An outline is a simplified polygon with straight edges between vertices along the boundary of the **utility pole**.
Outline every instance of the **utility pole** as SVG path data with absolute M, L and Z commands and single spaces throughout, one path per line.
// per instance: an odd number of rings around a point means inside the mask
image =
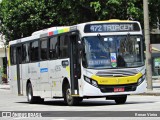
M 145 37 L 146 51 L 146 71 L 147 85 L 147 90 L 153 90 L 152 83 L 152 73 L 151 58 L 151 48 L 152 50 L 150 43 L 150 34 L 149 23 L 149 19 L 148 4 L 148 0 L 143 0 L 143 5 L 144 19 L 144 29 Z

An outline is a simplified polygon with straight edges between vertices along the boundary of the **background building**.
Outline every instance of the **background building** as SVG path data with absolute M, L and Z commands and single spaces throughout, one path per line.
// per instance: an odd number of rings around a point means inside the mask
M 3 35 L 1 33 L 0 36 L 0 83 L 2 83 L 2 81 L 5 82 L 7 82 L 7 49 L 5 43 L 5 39 Z
M 150 41 L 152 48 L 152 55 L 151 53 L 152 57 L 152 62 L 151 60 L 152 64 L 152 68 L 153 74 L 152 72 L 152 77 L 158 79 L 160 78 L 160 30 L 158 29 L 153 29 L 150 36 L 151 36 L 151 40 Z

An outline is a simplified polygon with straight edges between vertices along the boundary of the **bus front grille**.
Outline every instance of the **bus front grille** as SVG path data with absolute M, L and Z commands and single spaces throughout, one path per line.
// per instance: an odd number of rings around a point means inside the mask
M 123 88 L 124 90 L 123 92 L 130 92 L 130 91 L 135 91 L 137 87 L 137 83 L 134 83 L 134 84 L 129 84 L 129 85 L 99 85 L 99 88 L 101 90 L 102 93 L 116 92 L 114 91 L 115 88 Z M 121 92 L 122 92 L 122 91 Z

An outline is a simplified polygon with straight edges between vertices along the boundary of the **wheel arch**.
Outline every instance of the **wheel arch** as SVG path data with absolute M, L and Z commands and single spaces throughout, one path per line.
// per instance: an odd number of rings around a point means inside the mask
M 64 96 L 64 90 L 66 85 L 67 85 L 71 86 L 70 85 L 68 78 L 65 77 L 63 80 L 62 85 L 62 96 Z

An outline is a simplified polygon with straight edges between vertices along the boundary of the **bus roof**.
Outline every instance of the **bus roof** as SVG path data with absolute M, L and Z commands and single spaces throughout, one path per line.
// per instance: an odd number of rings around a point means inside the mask
M 110 19 L 110 20 L 94 21 L 82 23 L 76 25 L 70 26 L 61 26 L 53 27 L 37 31 L 33 32 L 31 36 L 23 38 L 18 39 L 13 41 L 10 41 L 10 44 L 16 44 L 16 43 L 28 41 L 40 38 L 40 37 L 49 36 L 55 35 L 71 31 L 77 30 L 77 29 L 81 32 L 83 31 L 85 26 L 91 24 L 112 23 L 137 23 L 139 25 L 140 29 L 141 31 L 141 29 L 140 25 L 138 21 L 124 20 L 114 19 Z M 86 33 L 89 35 L 96 34 L 94 33 Z M 104 34 L 103 32 L 102 34 Z

